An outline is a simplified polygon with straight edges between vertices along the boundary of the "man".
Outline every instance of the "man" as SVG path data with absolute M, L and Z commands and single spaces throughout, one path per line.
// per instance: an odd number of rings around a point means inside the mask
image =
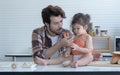
M 66 38 L 63 36 L 65 32 L 66 32 L 68 36 L 71 36 L 71 33 L 67 30 L 62 28 L 63 24 L 63 20 L 65 17 L 65 13 L 60 7 L 56 6 L 48 5 L 50 6 L 48 6 L 42 10 L 42 17 L 44 25 L 43 27 L 35 29 L 34 31 L 33 29 L 32 38 L 32 42 L 33 58 L 35 63 L 38 64 L 46 64 L 43 59 L 47 59 L 45 60 L 52 59 L 56 59 L 60 61 L 54 61 L 54 60 L 48 63 L 47 61 L 47 64 L 56 64 L 62 62 L 64 57 L 63 56 L 66 49 L 65 48 L 65 47 L 70 45 L 72 43 L 73 39 L 74 38 Z
M 65 13 L 59 6 L 54 6 L 50 5 L 48 6 L 42 10 L 42 17 L 44 25 L 43 27 L 35 29 L 34 31 L 33 29 L 32 38 L 32 42 L 33 58 L 35 63 L 38 64 L 43 64 L 41 65 L 50 64 L 57 64 L 62 62 L 67 59 L 65 58 L 67 57 L 64 57 L 64 52 L 65 54 L 66 48 L 67 46 L 71 46 L 71 45 L 73 42 L 73 38 L 71 37 L 72 35 L 69 31 L 63 28 L 62 29 L 63 23 L 63 19 L 66 18 Z M 67 34 L 68 37 L 63 37 L 64 33 L 68 33 Z M 94 60 L 97 60 L 100 58 L 98 56 L 97 59 Z M 67 60 L 68 59 L 72 57 L 68 57 Z M 52 60 L 49 60 L 50 59 Z

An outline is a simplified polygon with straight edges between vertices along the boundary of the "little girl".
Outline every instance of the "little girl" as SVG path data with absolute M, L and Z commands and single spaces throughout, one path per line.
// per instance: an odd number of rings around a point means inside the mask
M 73 32 L 75 36 L 74 39 L 73 43 L 70 48 L 71 48 L 72 57 L 72 61 L 71 66 L 77 68 L 75 67 L 82 66 L 89 64 L 91 61 L 92 63 L 93 57 L 92 53 L 93 49 L 92 38 L 89 34 L 88 35 L 86 31 L 90 20 L 90 17 L 87 13 L 86 15 L 82 13 L 78 13 L 74 15 L 71 23 L 72 32 Z M 65 66 L 67 66 L 71 63 L 67 61 L 63 62 L 64 67 Z M 70 50 L 69 50 L 65 53 L 67 58 L 68 55 L 69 57 Z

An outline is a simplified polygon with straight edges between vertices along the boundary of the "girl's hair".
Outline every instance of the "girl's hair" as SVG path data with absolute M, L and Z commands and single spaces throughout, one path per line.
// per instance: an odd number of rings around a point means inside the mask
M 78 13 L 74 15 L 72 19 L 71 24 L 72 25 L 76 24 L 76 23 L 81 25 L 84 26 L 89 24 L 90 22 L 90 15 L 88 14 Z
M 70 25 L 71 29 L 74 24 L 79 24 L 83 26 L 86 26 L 87 24 L 87 28 L 88 27 L 86 31 L 88 32 L 86 33 L 89 33 L 91 25 L 90 20 L 91 19 L 89 14 L 78 13 L 74 15 L 71 22 L 71 27 Z

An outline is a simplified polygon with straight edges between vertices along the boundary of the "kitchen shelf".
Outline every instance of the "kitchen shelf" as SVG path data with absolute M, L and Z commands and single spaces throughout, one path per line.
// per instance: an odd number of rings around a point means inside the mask
M 101 52 L 106 53 L 106 52 L 110 53 L 111 51 L 111 47 L 110 49 L 111 43 L 111 37 L 109 36 L 96 36 L 92 37 L 94 41 L 95 38 L 96 40 L 99 39 L 106 39 L 107 43 L 107 47 L 105 48 L 94 49 L 94 52 Z

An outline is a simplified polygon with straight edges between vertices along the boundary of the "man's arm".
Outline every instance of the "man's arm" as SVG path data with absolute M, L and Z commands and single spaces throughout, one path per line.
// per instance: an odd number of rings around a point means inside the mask
M 32 47 L 33 53 L 33 57 L 38 56 L 41 58 L 50 58 L 53 53 L 54 53 L 62 47 L 67 39 L 65 39 L 65 38 L 60 41 L 57 42 L 59 43 L 57 43 L 53 46 L 49 47 L 51 48 L 46 49 L 45 50 L 43 46 L 42 48 L 43 44 L 42 38 L 39 34 L 38 36 L 38 33 L 35 29 L 32 34 Z
M 73 41 L 73 37 L 69 38 L 68 40 L 68 38 L 64 38 L 59 41 L 54 45 L 52 47 L 48 48 L 46 52 L 45 57 L 48 58 L 54 53 L 60 49 L 61 47 L 65 47 L 71 45 Z
M 54 53 L 60 49 L 60 48 L 65 46 L 71 44 L 71 43 L 73 39 L 73 38 L 70 39 L 64 38 L 59 41 L 54 45 L 49 48 L 45 49 L 44 48 L 43 46 L 42 48 L 43 40 L 42 42 L 42 37 L 39 35 L 38 34 L 37 30 L 34 30 L 32 34 L 32 45 L 33 51 L 33 55 L 36 54 L 34 55 L 39 54 L 40 56 L 38 57 L 45 58 L 50 58 L 51 56 L 52 54 L 53 56 L 53 52 Z M 40 53 L 37 53 L 38 52 Z
M 62 46 L 61 42 L 59 40 L 59 42 L 47 49 L 46 53 L 45 54 L 45 58 L 47 59 L 51 57 L 55 52 L 59 50 Z
M 53 46 L 47 49 L 43 47 L 43 43 L 44 43 L 42 39 L 43 39 L 42 36 L 39 35 L 37 31 L 38 30 L 34 30 L 32 34 L 32 47 L 33 53 L 33 57 L 37 56 L 41 58 L 50 58 L 52 54 L 56 52 L 57 50 L 61 48 L 61 44 L 59 42 Z

